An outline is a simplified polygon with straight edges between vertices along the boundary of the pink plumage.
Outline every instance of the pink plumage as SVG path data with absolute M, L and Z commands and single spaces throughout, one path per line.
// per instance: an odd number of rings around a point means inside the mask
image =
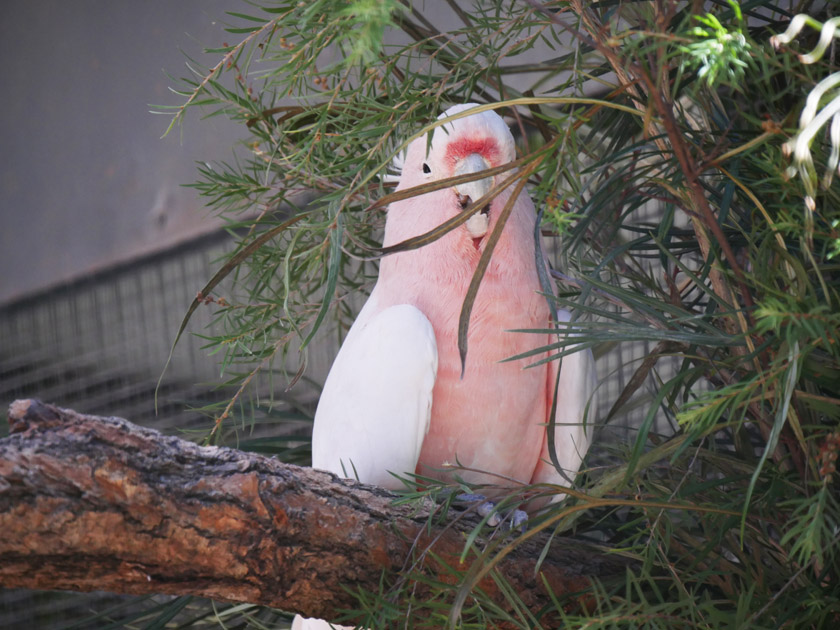
M 512 192 L 512 185 L 493 200 L 487 213 L 473 215 L 472 219 L 427 246 L 382 258 L 378 282 L 348 335 L 327 380 L 316 415 L 313 442 L 313 466 L 392 488 L 402 485 L 389 473 L 417 473 L 447 481 L 456 465 L 472 470 L 457 470 L 457 475 L 472 482 L 506 485 L 542 481 L 565 483 L 562 476 L 547 461 L 546 428 L 556 376 L 556 363 L 526 368 L 541 357 L 508 362 L 502 360 L 552 342 L 552 337 L 509 332 L 513 329 L 546 329 L 553 316 L 540 287 L 535 261 L 533 237 L 536 217 L 532 201 L 524 192 L 517 198 L 477 294 L 469 325 L 467 366 L 462 379 L 457 339 L 459 315 L 467 290 L 486 242 Z M 507 163 L 515 159 L 514 141 L 504 121 L 491 110 L 460 118 L 435 129 L 430 147 L 425 136 L 417 139 L 407 148 L 398 190 Z M 562 466 L 574 476 L 589 442 L 582 425 L 584 410 L 594 388 L 592 356 L 587 349 L 564 359 L 555 441 Z M 489 178 L 395 202 L 389 207 L 383 245 L 389 246 L 426 232 L 460 213 L 465 195 L 476 201 L 494 183 Z M 471 104 L 451 108 L 442 116 L 451 116 L 476 106 Z

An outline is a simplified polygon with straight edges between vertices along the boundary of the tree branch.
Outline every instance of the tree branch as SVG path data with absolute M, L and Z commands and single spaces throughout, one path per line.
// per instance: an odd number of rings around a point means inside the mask
M 476 520 L 449 518 L 446 525 L 427 528 L 430 505 L 394 505 L 391 492 L 337 478 L 333 475 L 226 448 L 204 447 L 114 418 L 90 416 L 25 399 L 9 406 L 10 436 L 0 441 L 0 584 L 7 587 L 129 593 L 192 594 L 222 600 L 270 605 L 310 616 L 335 618 L 337 610 L 355 605 L 348 591 L 378 589 L 383 571 L 396 574 L 430 547 L 435 553 L 422 555 L 422 568 L 429 575 L 452 581 L 451 567 L 464 573 L 473 561 L 458 562 L 467 532 L 476 525 Z M 578 592 L 588 586 L 590 577 L 602 578 L 624 572 L 625 564 L 574 542 L 556 538 L 537 576 L 535 564 L 545 537 L 519 546 L 498 568 L 531 609 L 551 604 L 543 581 L 558 595 Z M 480 584 L 488 596 L 501 603 L 505 600 L 491 579 Z M 425 585 L 418 582 L 416 594 L 421 596 Z

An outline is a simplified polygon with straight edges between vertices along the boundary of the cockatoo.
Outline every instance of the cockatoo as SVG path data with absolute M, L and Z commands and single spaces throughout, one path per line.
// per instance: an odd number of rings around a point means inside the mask
M 552 313 L 539 282 L 534 252 L 535 212 L 531 199 L 524 192 L 516 199 L 475 299 L 468 330 L 468 354 L 463 375 L 457 341 L 459 315 L 479 258 L 513 189 L 511 185 L 467 221 L 428 245 L 382 258 L 377 283 L 347 335 L 326 380 L 315 416 L 312 444 L 312 467 L 391 489 L 404 487 L 398 476 L 414 473 L 446 481 L 456 474 L 467 482 L 507 486 L 542 482 L 566 485 L 578 470 L 593 431 L 584 426 L 584 415 L 596 385 L 593 358 L 588 348 L 566 356 L 562 362 L 555 418 L 549 418 L 557 377 L 558 361 L 528 368 L 542 356 L 507 362 L 502 360 L 556 341 L 558 336 L 514 333 L 513 329 L 548 329 L 553 316 L 568 320 L 568 313 Z M 424 135 L 407 146 L 397 191 L 502 165 L 515 159 L 515 142 L 504 120 L 493 111 L 483 111 L 436 126 L 429 145 Z M 383 243 L 386 247 L 425 233 L 462 212 L 469 202 L 481 199 L 507 172 L 393 202 L 388 208 Z M 550 464 L 546 424 L 553 420 L 556 453 L 562 472 Z M 477 106 L 468 104 L 451 107 L 438 118 L 448 118 Z

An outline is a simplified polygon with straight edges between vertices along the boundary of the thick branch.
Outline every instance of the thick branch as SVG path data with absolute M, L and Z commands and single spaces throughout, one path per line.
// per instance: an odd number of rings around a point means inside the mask
M 6 587 L 135 593 L 195 594 L 222 600 L 265 604 L 313 616 L 333 618 L 337 610 L 354 606 L 346 588 L 376 590 L 383 571 L 397 573 L 430 544 L 438 559 L 466 571 L 458 562 L 469 521 L 427 530 L 428 506 L 393 505 L 393 495 L 381 489 L 338 479 L 333 475 L 226 448 L 202 447 L 119 419 L 88 416 L 31 400 L 13 402 L 9 412 L 10 436 L 0 441 L 0 583 Z M 603 577 L 623 571 L 623 566 L 576 543 L 556 539 L 538 577 L 533 574 L 543 539 L 518 547 L 498 567 L 531 608 L 550 603 L 542 579 L 559 595 L 587 587 L 589 577 Z M 445 569 L 426 556 L 425 572 L 444 576 Z M 492 598 L 502 601 L 491 580 L 481 585 Z

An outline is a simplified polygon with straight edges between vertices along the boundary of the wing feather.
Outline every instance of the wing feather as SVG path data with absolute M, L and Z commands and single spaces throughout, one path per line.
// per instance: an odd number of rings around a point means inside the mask
M 433 328 L 423 313 L 414 306 L 403 304 L 386 308 L 366 321 L 360 316 L 341 348 L 326 380 L 316 413 L 312 440 L 313 467 L 330 471 L 338 475 L 393 489 L 403 486 L 392 474 L 414 473 L 431 414 L 432 396 L 437 370 L 437 347 Z

